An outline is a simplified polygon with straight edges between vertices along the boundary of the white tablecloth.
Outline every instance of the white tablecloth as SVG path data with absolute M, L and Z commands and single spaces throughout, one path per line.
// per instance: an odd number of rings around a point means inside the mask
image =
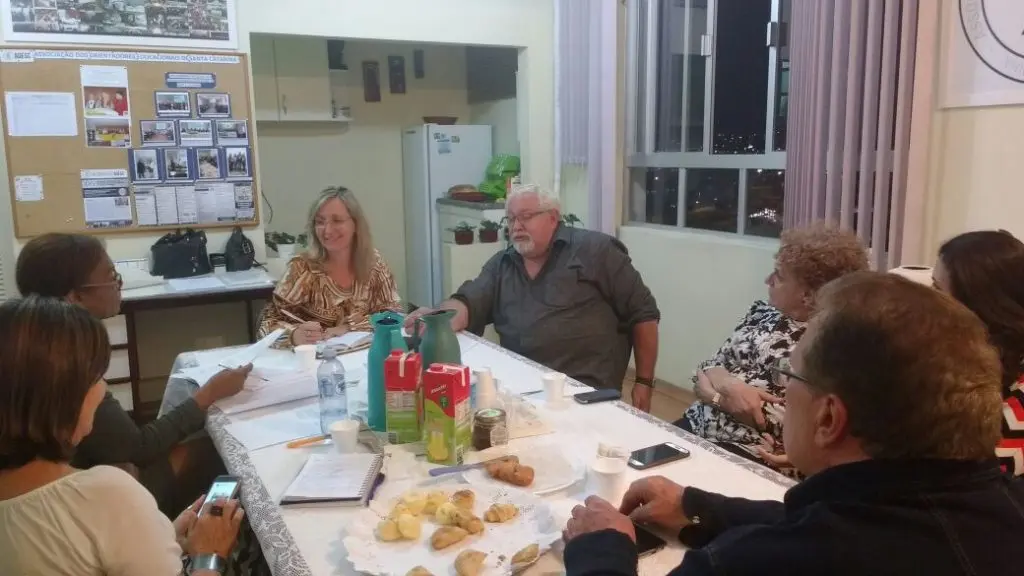
M 330 446 L 298 450 L 277 445 L 250 452 L 224 428 L 232 422 L 316 402 L 313 398 L 229 417 L 213 408 L 206 427 L 231 473 L 242 478 L 242 502 L 273 574 L 280 576 L 355 574 L 342 543 L 343 529 L 353 510 L 337 507 L 280 509 L 276 502 L 303 465 L 311 450 L 330 450 Z M 570 401 L 556 410 L 549 410 L 538 395 L 534 397 L 541 413 L 558 431 L 543 438 L 586 460 L 596 452 L 597 442 L 611 442 L 632 450 L 667 441 L 678 443 L 690 449 L 691 457 L 645 473 L 663 475 L 679 483 L 731 495 L 757 499 L 780 499 L 792 481 L 762 466 L 725 451 L 666 422 L 643 413 L 620 401 L 583 406 Z M 541 389 L 540 376 L 547 369 L 476 336 L 460 334 L 463 362 L 475 370 L 488 366 L 504 388 L 522 393 Z M 641 574 L 664 574 L 680 562 L 685 549 L 673 542 L 670 547 L 641 561 Z M 573 505 L 587 497 L 585 482 L 563 492 L 546 497 L 556 512 L 567 516 Z M 189 380 L 171 378 L 161 408 L 162 413 L 187 398 L 196 387 Z M 231 353 L 227 349 L 181 354 L 174 369 L 218 359 Z M 548 554 L 527 573 L 561 573 L 564 569 L 557 554 Z M 366 351 L 342 356 L 347 371 L 365 371 Z M 293 361 L 291 352 L 271 351 L 271 361 L 286 365 Z M 631 480 L 645 475 L 630 469 Z

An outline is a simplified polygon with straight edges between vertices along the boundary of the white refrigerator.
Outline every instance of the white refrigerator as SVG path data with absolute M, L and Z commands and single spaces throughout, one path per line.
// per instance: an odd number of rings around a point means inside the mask
M 483 181 L 485 169 L 492 156 L 492 127 L 488 125 L 448 125 L 426 124 L 403 130 L 403 164 L 407 301 L 419 306 L 435 306 L 449 295 L 442 294 L 441 245 L 442 232 L 436 199 L 445 197 L 451 187 L 462 184 L 477 186 Z

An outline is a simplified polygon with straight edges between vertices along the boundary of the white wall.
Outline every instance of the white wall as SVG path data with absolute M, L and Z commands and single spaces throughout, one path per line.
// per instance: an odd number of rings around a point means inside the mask
M 779 246 L 777 241 L 726 235 L 675 230 L 650 226 L 622 226 L 619 231 L 619 239 L 628 247 L 633 263 L 656 298 L 661 314 L 658 358 L 656 376 L 670 383 L 686 387 L 691 387 L 690 378 L 697 363 L 713 354 L 732 331 L 754 300 L 767 298 L 764 278 L 772 271 L 774 254 Z
M 518 103 L 516 98 L 504 99 L 478 103 L 470 105 L 468 124 L 487 124 L 493 126 L 493 154 L 501 154 L 520 155 L 520 149 L 518 134 Z
M 931 112 L 931 131 L 928 147 L 926 201 L 921 260 L 930 265 L 940 244 L 950 237 L 969 230 L 1002 228 L 1024 237 L 1024 221 L 1019 217 L 1024 211 L 1024 196 L 1021 192 L 1021 164 L 1024 157 L 1024 141 L 1019 137 L 1024 131 L 1024 106 L 999 106 L 975 108 L 942 109 Z M 949 18 L 956 18 L 956 7 L 954 2 L 942 2 L 938 47 L 926 46 L 919 48 L 918 54 L 937 49 L 936 70 L 918 72 L 933 74 L 936 90 L 948 67 L 947 50 Z
M 345 41 L 345 61 L 351 70 L 332 72 L 335 99 L 339 106 L 350 106 L 353 122 L 349 124 L 304 123 L 297 125 L 273 122 L 259 124 L 259 156 L 264 191 L 275 215 L 267 230 L 297 233 L 304 231 L 310 205 L 322 189 L 332 185 L 342 185 L 354 191 L 367 214 L 375 244 L 393 271 L 401 294 L 405 295 L 405 253 L 401 130 L 421 123 L 425 115 L 457 116 L 460 123 L 470 123 L 471 113 L 466 97 L 465 49 L 461 47 L 407 43 Z M 365 60 L 381 62 L 381 102 L 364 102 L 360 64 Z M 407 63 L 406 94 L 391 94 L 388 88 L 386 63 L 388 55 L 403 55 Z M 411 68 L 414 49 L 424 49 L 425 75 L 423 79 L 414 79 Z
M 245 0 L 239 3 L 239 29 L 247 33 L 291 34 L 365 40 L 389 40 L 407 42 L 499 46 L 523 48 L 519 56 L 519 76 L 518 111 L 524 178 L 550 187 L 553 181 L 553 18 L 553 8 L 550 0 L 434 0 L 426 4 L 420 0 L 304 0 L 301 4 L 276 0 Z

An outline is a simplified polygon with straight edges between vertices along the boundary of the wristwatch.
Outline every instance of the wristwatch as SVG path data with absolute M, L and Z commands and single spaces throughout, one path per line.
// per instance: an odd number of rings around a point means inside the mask
M 654 387 L 654 381 L 652 378 L 648 378 L 636 377 L 634 379 L 634 383 L 649 387 Z
M 215 554 L 198 554 L 190 557 L 190 562 L 188 574 L 192 575 L 205 570 L 214 571 L 220 574 L 224 574 L 227 566 L 225 559 Z

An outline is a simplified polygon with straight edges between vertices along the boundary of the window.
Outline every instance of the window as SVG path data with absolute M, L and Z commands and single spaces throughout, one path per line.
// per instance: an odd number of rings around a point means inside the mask
M 776 238 L 781 232 L 783 211 L 786 129 L 790 75 L 787 36 L 791 0 L 631 0 L 629 16 L 630 50 L 627 92 L 629 96 L 628 162 L 630 184 L 627 221 Z

